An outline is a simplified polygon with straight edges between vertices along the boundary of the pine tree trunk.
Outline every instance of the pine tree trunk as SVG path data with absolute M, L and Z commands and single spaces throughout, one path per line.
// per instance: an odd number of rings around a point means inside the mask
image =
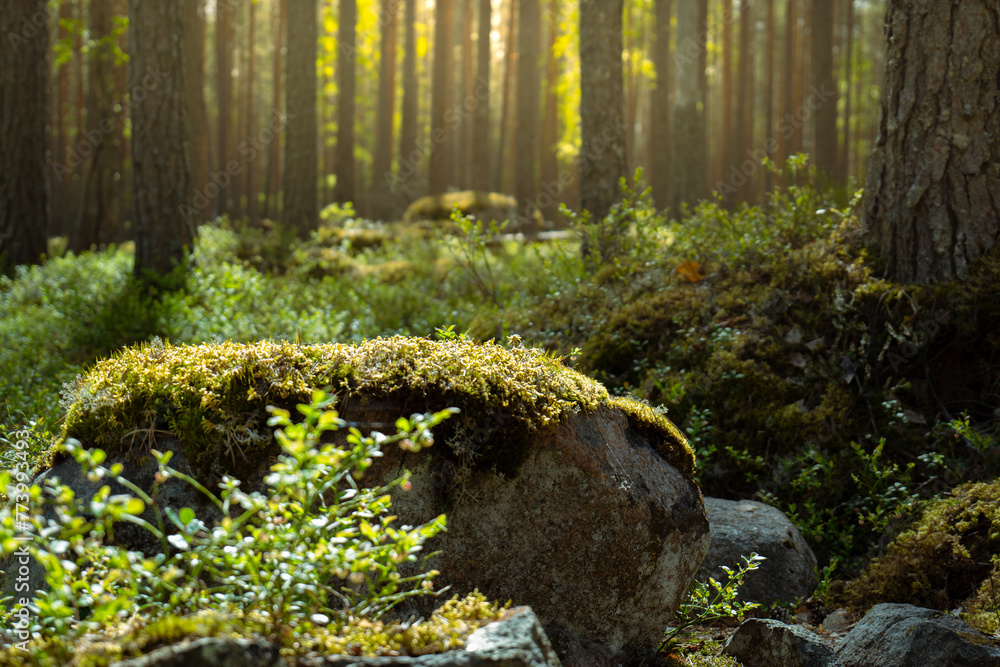
M 218 109 L 217 126 L 217 159 L 215 176 L 223 178 L 222 174 L 228 174 L 227 165 L 233 155 L 232 72 L 232 58 L 231 45 L 233 28 L 232 7 L 222 0 L 216 0 L 215 48 L 216 52 L 216 93 Z M 227 186 L 221 186 L 216 201 L 216 215 L 232 214 L 235 208 L 231 190 L 231 182 L 227 178 Z
M 671 20 L 673 11 L 672 0 L 656 0 L 656 31 L 653 49 L 653 58 L 656 75 L 656 86 L 653 94 L 652 107 L 651 139 L 653 160 L 651 172 L 652 196 L 658 206 L 666 207 L 669 203 L 672 145 L 672 115 L 671 111 L 673 99 L 673 59 L 670 52 Z
M 539 151 L 540 107 L 540 79 L 539 56 L 541 15 L 538 0 L 520 0 L 519 31 L 517 135 L 515 165 L 515 195 L 518 201 L 519 216 L 517 221 L 520 231 L 530 234 L 538 233 L 530 214 L 536 207 L 538 181 L 537 176 L 537 158 Z
M 813 0 L 812 19 L 812 54 L 811 61 L 813 85 L 825 100 L 815 112 L 814 163 L 826 179 L 833 179 L 836 173 L 837 163 L 837 121 L 838 109 L 836 80 L 834 76 L 833 57 L 833 31 L 834 21 L 832 0 Z
M 491 42 L 492 22 L 492 7 L 491 0 L 480 0 L 479 5 L 476 98 L 477 105 L 474 117 L 473 160 L 473 189 L 487 191 L 491 188 L 490 152 L 490 115 L 489 111 L 490 99 L 490 63 L 492 56 Z
M 259 158 L 256 140 L 258 135 L 255 107 L 255 76 L 256 60 L 255 47 L 256 2 L 249 2 L 248 31 L 246 47 L 247 73 L 245 83 L 246 89 L 245 110 L 247 131 L 244 140 L 250 143 L 251 152 L 244 158 L 246 171 L 245 193 L 247 202 L 247 215 L 250 225 L 258 227 L 260 220 L 258 195 L 260 175 Z
M 733 131 L 736 124 L 735 117 L 732 111 L 732 91 L 733 67 L 732 46 L 733 0 L 723 0 L 723 18 L 722 73 L 722 85 L 721 108 L 719 114 L 721 126 L 721 147 L 718 158 L 717 180 L 723 180 L 727 178 L 735 153 L 733 142 Z M 724 197 L 725 205 L 732 205 L 731 197 Z
M 623 0 L 580 0 L 581 118 L 581 207 L 590 212 L 594 220 L 603 219 L 620 196 L 619 180 L 626 175 L 626 161 L 622 56 L 622 30 Z
M 46 124 L 48 105 L 49 34 L 47 4 L 44 0 L 4 0 L 0 5 L 0 103 L 0 273 L 11 274 L 15 265 L 38 263 L 46 250 L 50 211 L 48 186 L 49 172 L 44 163 L 48 139 Z
M 494 190 L 500 192 L 504 190 L 507 147 L 508 128 L 512 125 L 511 116 L 511 92 L 515 75 L 515 68 L 516 36 L 517 30 L 516 17 L 518 0 L 508 0 L 510 4 L 507 39 L 504 58 L 505 62 L 501 106 L 502 104 L 497 152 L 497 161 L 494 177 L 495 181 Z
M 734 149 L 731 154 L 730 164 L 724 176 L 733 185 L 739 184 L 736 199 L 745 201 L 751 198 L 751 185 L 753 173 L 747 174 L 746 164 L 753 140 L 752 134 L 754 114 L 754 69 L 753 65 L 754 53 L 754 25 L 752 21 L 752 1 L 740 0 L 740 24 L 737 102 L 738 110 L 733 116 L 736 124 L 736 130 L 734 134 Z
M 766 60 L 765 111 L 765 129 L 764 134 L 767 145 L 773 148 L 774 134 L 774 116 L 775 74 L 774 70 L 775 62 L 775 44 L 776 40 L 775 27 L 775 0 L 767 0 L 766 38 L 767 42 Z M 773 177 L 770 169 L 764 169 L 764 183 L 763 187 L 765 194 L 771 190 Z
M 110 0 L 92 0 L 89 15 L 90 34 L 95 43 L 89 52 L 89 85 L 87 93 L 87 128 L 83 138 L 89 150 L 79 171 L 81 176 L 76 217 L 67 247 L 77 253 L 110 241 L 114 215 L 115 175 L 118 146 L 114 130 L 118 122 L 113 108 L 115 89 L 113 72 L 114 50 L 109 41 L 112 30 L 112 14 Z
M 317 78 L 316 60 L 318 39 L 317 0 L 290 0 L 287 7 L 287 55 L 286 62 L 287 98 L 286 143 L 284 173 L 284 222 L 293 227 L 301 238 L 307 238 L 312 230 L 317 228 L 319 216 L 318 205 Z
M 397 10 L 398 4 L 397 0 L 383 0 L 381 15 L 382 24 L 380 56 L 378 124 L 376 136 L 376 146 L 373 158 L 372 191 L 373 203 L 372 214 L 375 218 L 387 219 L 392 211 L 392 199 L 387 185 L 392 182 L 391 170 L 393 147 L 393 124 L 395 112 L 395 93 Z
M 354 152 L 354 135 L 356 88 L 356 37 L 357 7 L 356 0 L 340 0 L 340 10 L 338 30 L 338 111 L 335 200 L 339 202 L 356 202 Z
M 275 9 L 278 18 L 275 22 L 273 75 L 274 83 L 273 109 L 271 119 L 282 114 L 284 107 L 283 72 L 284 74 L 282 51 L 284 40 L 287 0 L 276 0 Z M 272 138 L 269 148 L 267 182 L 264 191 L 264 207 L 263 214 L 265 218 L 271 218 L 273 210 L 274 217 L 278 217 L 278 202 L 281 180 L 281 144 L 282 130 L 278 129 L 272 129 Z
M 129 0 L 130 57 L 132 102 L 132 150 L 135 221 L 135 275 L 143 280 L 154 283 L 185 261 L 187 253 L 194 249 L 195 227 L 191 201 L 186 89 L 184 75 L 184 59 L 185 47 L 182 3 L 152 3 L 145 0 Z M 142 100 L 135 92 L 142 91 Z
M 403 96 L 400 135 L 398 177 L 393 183 L 394 192 L 402 185 L 402 194 L 405 200 L 412 198 L 415 189 L 412 182 L 423 163 L 423 156 L 418 150 L 417 142 L 418 110 L 418 89 L 416 39 L 416 0 L 406 0 L 404 21 L 405 31 L 405 48 L 403 66 Z
M 867 235 L 884 256 L 888 275 L 901 282 L 927 282 L 948 281 L 965 276 L 970 264 L 1000 241 L 1000 142 L 1000 9 L 994 0 L 958 0 L 954 2 L 918 3 L 890 0 L 885 26 L 889 49 L 879 120 L 879 130 L 867 177 L 863 222 Z
M 432 195 L 443 194 L 448 186 L 448 159 L 450 132 L 448 122 L 452 105 L 454 84 L 453 55 L 454 0 L 437 0 L 436 9 L 436 24 L 434 48 L 434 63 L 432 103 L 432 122 L 430 174 L 429 190 Z
M 676 80 L 674 112 L 674 149 L 672 209 L 679 213 L 684 202 L 694 203 L 705 195 L 706 179 L 706 136 L 704 107 L 699 108 L 704 102 L 704 50 L 699 45 L 698 37 L 704 27 L 702 7 L 692 0 L 684 0 L 677 3 L 677 37 Z
M 185 80 L 187 87 L 187 113 L 191 168 L 191 189 L 188 194 L 195 210 L 195 223 L 197 224 L 209 218 L 208 201 L 203 192 L 207 183 L 208 161 L 208 144 L 204 84 L 205 32 L 203 0 L 184 0 L 184 25 L 186 50 L 184 54 L 185 62 Z M 93 0 L 95 6 L 98 0 Z
M 558 0 L 551 0 L 547 13 L 549 34 L 546 44 L 546 77 L 544 99 L 544 108 L 541 163 L 540 170 L 542 185 L 537 202 L 546 220 L 556 220 L 559 214 L 559 198 L 564 186 L 559 180 L 558 156 L 559 132 L 558 109 L 558 69 L 559 65 L 555 52 L 558 37 L 559 9 Z

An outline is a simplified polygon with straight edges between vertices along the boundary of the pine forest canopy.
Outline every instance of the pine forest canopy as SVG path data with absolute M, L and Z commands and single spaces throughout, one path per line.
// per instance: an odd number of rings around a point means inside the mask
M 763 164 L 807 152 L 824 180 L 832 184 L 861 184 L 876 141 L 885 58 L 886 0 L 337 0 L 183 0 L 181 15 L 157 18 L 134 0 L 10 0 L 4 3 L 8 52 L 42 41 L 20 34 L 45 29 L 51 36 L 49 84 L 38 94 L 49 119 L 48 138 L 41 143 L 51 191 L 50 236 L 66 236 L 73 250 L 134 238 L 144 225 L 175 225 L 170 239 L 186 241 L 194 224 L 216 217 L 283 220 L 306 235 L 325 204 L 352 201 L 360 216 L 397 220 L 410 202 L 427 194 L 473 189 L 516 194 L 525 221 L 538 208 L 549 224 L 559 224 L 559 203 L 601 214 L 613 203 L 617 180 L 641 168 L 657 203 L 674 211 L 717 193 L 724 206 L 761 202 L 778 177 Z M 156 169 L 179 170 L 186 164 L 186 192 L 166 196 L 162 187 L 142 182 L 149 146 L 163 146 Z M 171 131 L 159 116 L 145 139 L 138 135 L 148 99 L 171 100 Z M 179 212 L 174 223 L 148 209 L 148 195 Z M 168 44 L 177 51 L 171 59 L 147 50 Z M 3 76 L 12 75 L 5 54 Z

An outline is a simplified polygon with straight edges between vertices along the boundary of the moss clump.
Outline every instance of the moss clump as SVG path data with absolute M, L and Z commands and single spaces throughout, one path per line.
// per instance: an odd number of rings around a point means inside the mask
M 422 197 L 411 204 L 404 215 L 404 222 L 424 220 L 448 220 L 454 208 L 467 215 L 490 214 L 507 214 L 517 209 L 517 202 L 515 198 L 501 194 L 476 191 L 462 191 Z M 493 217 L 498 223 L 506 219 L 506 215 L 499 217 Z M 484 221 L 492 219 L 487 216 Z
M 394 337 L 357 344 L 305 345 L 276 342 L 172 346 L 156 342 L 126 349 L 99 363 L 67 389 L 65 397 L 67 413 L 62 436 L 109 449 L 146 448 L 158 434 L 170 433 L 185 442 L 193 458 L 210 464 L 271 446 L 271 431 L 266 425 L 266 405 L 288 406 L 308 401 L 313 389 L 331 387 L 344 400 L 356 397 L 399 400 L 415 407 L 434 409 L 455 405 L 461 409 L 455 429 L 474 429 L 486 421 L 491 424 L 489 440 L 476 455 L 485 466 L 504 458 L 507 470 L 516 469 L 518 456 L 531 432 L 558 422 L 570 412 L 596 409 L 609 401 L 604 386 L 563 365 L 561 361 L 540 350 L 462 340 L 436 341 L 420 338 Z M 665 419 L 619 400 L 615 405 L 627 410 L 634 421 L 658 432 L 665 456 L 682 470 L 690 471 L 691 452 L 682 436 Z M 492 428 L 501 414 L 502 428 Z
M 161 647 L 175 644 L 184 640 L 207 637 L 264 638 L 282 645 L 282 652 L 290 664 L 296 664 L 295 658 L 312 654 L 370 656 L 416 656 L 461 649 L 475 630 L 501 618 L 510 606 L 490 602 L 476 590 L 460 600 L 455 596 L 432 613 L 428 619 L 419 623 L 375 622 L 355 617 L 332 621 L 327 626 L 308 623 L 293 628 L 285 627 L 253 614 L 247 616 L 238 608 L 229 613 L 209 611 L 183 616 L 168 616 L 147 624 L 139 616 L 117 627 L 109 627 L 104 634 L 88 634 L 81 637 L 69 635 L 42 643 L 32 642 L 28 654 L 11 645 L 0 649 L 0 664 L 14 664 L 35 667 L 73 664 L 88 667 L 104 667 L 116 662 L 145 655 Z
M 987 483 L 966 484 L 955 489 L 949 497 L 930 502 L 913 527 L 898 536 L 890 545 L 885 554 L 873 561 L 860 577 L 849 583 L 846 590 L 848 601 L 855 612 L 863 613 L 879 602 L 909 603 L 930 608 L 949 609 L 970 599 L 977 614 L 995 613 L 1000 605 L 999 588 L 990 589 L 991 576 L 996 577 L 997 557 L 1000 552 L 1000 479 Z

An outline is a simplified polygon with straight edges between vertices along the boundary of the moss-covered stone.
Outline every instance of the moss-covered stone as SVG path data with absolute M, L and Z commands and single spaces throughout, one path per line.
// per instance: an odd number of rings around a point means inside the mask
M 466 341 L 436 341 L 420 338 L 396 337 L 355 344 L 306 345 L 268 341 L 251 344 L 224 343 L 177 347 L 156 342 L 126 349 L 101 362 L 67 389 L 63 438 L 75 438 L 88 445 L 111 449 L 136 449 L 143 455 L 158 434 L 168 431 L 186 443 L 193 460 L 210 464 L 267 448 L 273 441 L 267 423 L 266 405 L 289 407 L 308 400 L 315 389 L 330 388 L 342 398 L 403 399 L 407 405 L 434 410 L 454 406 L 463 411 L 447 425 L 452 429 L 475 428 L 481 418 L 502 412 L 511 428 L 493 434 L 485 451 L 477 452 L 484 466 L 497 457 L 509 457 L 530 432 L 551 425 L 576 410 L 594 410 L 610 401 L 607 391 L 597 382 L 563 365 L 560 360 L 536 349 Z M 665 418 L 630 400 L 614 400 L 612 405 L 626 411 L 633 423 L 658 432 L 662 455 L 689 476 L 693 468 L 693 455 L 682 435 Z
M 1000 480 L 991 482 L 967 484 L 956 488 L 950 496 L 931 502 L 912 527 L 898 536 L 890 545 L 885 554 L 874 560 L 862 574 L 847 586 L 847 598 L 854 611 L 862 613 L 880 602 L 895 602 L 946 610 L 965 604 L 975 612 L 973 620 L 987 621 L 1000 610 L 1000 590 L 996 589 L 997 556 L 1000 552 Z

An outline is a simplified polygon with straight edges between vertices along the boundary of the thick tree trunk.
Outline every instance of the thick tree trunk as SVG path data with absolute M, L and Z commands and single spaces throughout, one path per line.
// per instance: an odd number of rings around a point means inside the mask
M 520 229 L 526 233 L 537 233 L 530 212 L 537 207 L 537 158 L 539 151 L 540 107 L 540 72 L 539 63 L 541 16 L 538 0 L 520 0 L 519 25 L 518 89 L 517 134 L 515 164 L 515 192 L 520 212 L 518 222 Z
M 626 159 L 622 53 L 622 34 L 623 0 L 580 0 L 581 128 L 582 143 L 580 173 L 581 207 L 590 212 L 594 220 L 603 219 L 620 196 L 619 180 L 626 175 Z
M 340 0 L 340 12 L 338 30 L 338 120 L 335 200 L 341 202 L 356 201 L 354 150 L 355 139 L 354 134 L 356 87 L 356 37 L 357 7 L 356 0 Z M 314 5 L 314 1 L 306 4 Z M 315 98 L 312 103 L 315 108 Z
M 700 46 L 699 36 L 704 28 L 701 7 L 692 0 L 685 0 L 677 4 L 677 40 L 676 81 L 674 115 L 674 135 L 675 141 L 673 177 L 672 209 L 679 213 L 683 202 L 694 203 L 705 195 L 706 171 L 706 137 L 704 103 L 704 50 Z
M 89 85 L 87 93 L 87 128 L 83 138 L 90 151 L 83 161 L 75 223 L 69 239 L 69 248 L 77 253 L 110 241 L 114 214 L 115 184 L 114 180 L 118 150 L 117 135 L 114 130 L 118 122 L 113 108 L 115 89 L 113 66 L 115 57 L 113 45 L 109 42 L 112 29 L 112 12 L 110 0 L 92 0 L 89 14 L 90 34 L 95 43 L 89 52 Z
M 49 38 L 47 3 L 43 0 L 3 0 L 0 4 L 0 126 L 0 273 L 11 273 L 15 265 L 39 263 L 46 250 L 50 214 L 48 184 L 49 174 L 45 164 L 47 142 L 46 121 L 48 108 Z
M 673 60 L 670 53 L 671 19 L 673 11 L 673 0 L 656 0 L 656 30 L 653 48 L 653 60 L 656 73 L 656 82 L 652 102 L 651 142 L 653 159 L 651 167 L 651 178 L 652 196 L 658 206 L 666 207 L 669 203 L 672 145 L 671 109 L 673 100 Z
M 863 219 L 866 232 L 887 261 L 887 273 L 901 282 L 937 282 L 964 277 L 970 264 L 1000 241 L 1000 142 L 1000 9 L 994 0 L 956 0 L 952 2 L 918 3 L 890 0 L 886 23 L 889 51 L 879 119 L 879 131 L 868 171 Z
M 392 212 L 393 201 L 386 185 L 392 182 L 391 170 L 393 146 L 393 124 L 395 112 L 396 42 L 398 0 L 383 0 L 380 17 L 382 22 L 380 54 L 378 124 L 376 136 L 376 145 L 373 158 L 372 191 L 372 214 L 374 218 L 387 219 Z
M 432 130 L 431 140 L 430 181 L 429 190 L 432 195 L 444 193 L 448 184 L 448 164 L 449 140 L 452 138 L 449 121 L 453 98 L 454 79 L 453 56 L 454 0 L 437 0 L 434 51 L 432 114 L 431 122 Z
M 473 188 L 482 191 L 489 191 L 491 182 L 489 109 L 490 99 L 490 63 L 492 56 L 491 44 L 492 20 L 492 9 L 491 0 L 479 0 L 476 99 L 476 109 L 474 117 L 473 158 Z
M 134 274 L 142 280 L 157 282 L 158 277 L 169 273 L 177 266 L 183 264 L 195 238 L 193 204 L 191 200 L 189 148 L 187 130 L 187 101 L 184 73 L 185 44 L 181 3 L 153 3 L 146 0 L 129 0 L 130 55 L 132 102 L 132 151 L 136 241 Z M 142 99 L 135 92 L 141 91 Z
M 319 217 L 318 198 L 317 106 L 316 102 L 317 84 L 316 58 L 318 38 L 317 0 L 290 0 L 287 6 L 287 37 L 295 37 L 287 40 L 287 106 L 283 221 L 293 227 L 301 238 L 307 238 L 312 230 L 316 229 Z
M 812 83 L 820 92 L 825 100 L 815 112 L 814 135 L 814 162 L 821 173 L 829 180 L 835 177 L 837 165 L 837 118 L 838 112 L 836 80 L 834 76 L 833 55 L 833 39 L 834 21 L 832 0 L 813 0 L 812 11 Z

